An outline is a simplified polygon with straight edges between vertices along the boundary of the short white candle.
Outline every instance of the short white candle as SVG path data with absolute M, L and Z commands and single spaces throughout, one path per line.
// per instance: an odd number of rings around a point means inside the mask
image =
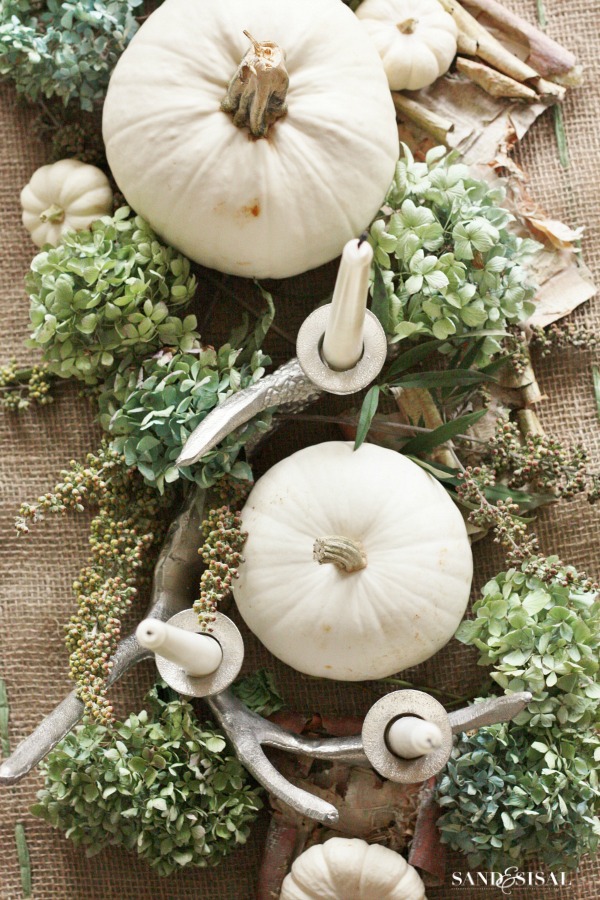
M 190 676 L 206 676 L 216 671 L 221 664 L 223 656 L 220 644 L 208 635 L 193 632 L 173 626 L 153 618 L 147 618 L 139 624 L 136 631 L 137 640 L 142 646 L 152 650 L 158 655 L 176 664 Z
M 373 256 L 372 248 L 366 240 L 355 240 L 348 241 L 343 250 L 322 347 L 322 357 L 329 367 L 337 371 L 345 371 L 354 367 L 363 354 L 363 342 L 364 324 L 368 293 L 370 269 Z
M 438 725 L 414 716 L 404 716 L 394 721 L 387 732 L 386 741 L 391 752 L 402 758 L 411 759 L 426 755 L 440 747 L 443 741 L 443 735 Z

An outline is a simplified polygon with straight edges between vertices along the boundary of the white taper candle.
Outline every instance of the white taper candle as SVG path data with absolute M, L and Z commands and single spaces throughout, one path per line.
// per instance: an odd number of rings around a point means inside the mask
M 139 643 L 164 658 L 176 664 L 190 676 L 207 676 L 216 671 L 221 664 L 223 656 L 220 644 L 209 635 L 197 633 L 173 626 L 154 618 L 147 618 L 140 623 L 136 630 L 136 636 Z
M 367 304 L 370 268 L 373 257 L 372 248 L 366 240 L 356 239 L 348 242 L 344 247 L 334 289 L 332 301 L 322 346 L 322 355 L 324 360 L 331 369 L 343 371 L 353 368 L 362 356 L 365 313 Z
M 395 720 L 387 731 L 386 740 L 389 750 L 401 758 L 412 759 L 428 754 L 440 747 L 443 741 L 443 735 L 438 725 L 414 716 L 405 716 Z

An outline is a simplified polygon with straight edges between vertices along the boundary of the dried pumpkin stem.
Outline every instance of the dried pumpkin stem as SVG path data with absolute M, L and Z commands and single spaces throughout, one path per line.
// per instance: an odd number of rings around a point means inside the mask
M 43 222 L 48 222 L 56 224 L 59 224 L 63 222 L 65 218 L 65 210 L 57 204 L 53 204 L 45 210 L 39 215 L 39 219 Z
M 350 573 L 366 568 L 368 559 L 359 543 L 347 537 L 338 535 L 329 535 L 315 540 L 313 548 L 313 557 L 319 564 L 332 563 L 345 572 Z
M 289 84 L 289 78 L 284 62 L 284 54 L 278 45 L 270 41 L 259 42 L 244 30 L 252 45 L 243 58 L 229 85 L 226 95 L 221 104 L 221 109 L 233 115 L 233 124 L 240 128 L 248 128 L 251 134 L 257 138 L 265 137 L 271 125 L 287 112 L 286 97 Z
M 413 34 L 418 23 L 418 20 L 414 18 L 409 18 L 399 23 L 398 22 L 396 26 L 401 33 L 406 34 Z

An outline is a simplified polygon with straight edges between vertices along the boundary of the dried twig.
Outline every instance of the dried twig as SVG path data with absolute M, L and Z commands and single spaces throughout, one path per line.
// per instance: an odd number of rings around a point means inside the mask
M 447 135 L 454 130 L 454 123 L 447 119 L 440 116 L 420 103 L 397 92 L 392 92 L 392 96 L 396 110 L 400 115 L 405 117 L 432 136 L 437 142 L 447 144 Z
M 516 37 L 528 52 L 527 63 L 543 76 L 566 74 L 576 68 L 576 58 L 572 53 L 550 38 L 542 31 L 512 12 L 496 0 L 466 0 L 467 5 L 481 12 L 487 21 L 514 41 Z M 538 20 L 542 26 L 546 24 L 544 9 L 540 10 L 538 1 Z
M 459 56 L 456 61 L 456 68 L 489 94 L 494 97 L 501 97 L 533 101 L 538 99 L 536 92 L 529 87 L 513 79 L 482 63 Z
M 477 46 L 476 55 L 490 64 L 504 74 L 520 82 L 536 77 L 541 74 L 548 74 L 539 72 L 513 54 L 467 11 L 454 0 L 440 0 L 444 9 L 452 15 L 457 25 L 459 34 L 463 34 L 475 41 Z

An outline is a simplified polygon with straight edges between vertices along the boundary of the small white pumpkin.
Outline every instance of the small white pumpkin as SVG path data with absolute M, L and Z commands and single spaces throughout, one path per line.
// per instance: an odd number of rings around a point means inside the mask
M 334 837 L 320 845 L 314 845 L 298 857 L 283 882 L 280 900 L 426 900 L 425 887 L 418 873 L 399 853 L 378 844 L 369 845 L 364 840 Z
M 95 220 L 112 212 L 113 194 L 107 176 L 98 168 L 75 159 L 65 159 L 43 166 L 35 171 L 31 179 L 21 192 L 22 220 L 34 243 L 40 247 L 46 244 L 56 246 L 65 232 L 87 228 Z
M 349 442 L 327 442 L 301 450 L 272 467 L 255 485 L 242 512 L 243 527 L 248 535 L 233 592 L 241 614 L 250 629 L 274 655 L 296 669 L 309 675 L 345 680 L 379 679 L 428 659 L 452 637 L 467 606 L 472 575 L 472 556 L 462 516 L 439 483 L 421 468 L 398 453 L 373 444 L 363 444 L 357 452 Z
M 121 57 L 113 73 L 104 106 L 103 127 L 107 156 L 113 175 L 130 205 L 167 241 L 189 257 L 209 267 L 246 277 L 283 278 L 317 267 L 339 255 L 345 243 L 362 232 L 379 209 L 392 180 L 399 149 L 395 112 L 380 58 L 356 17 L 340 0 L 167 0 L 150 16 Z
M 369 33 L 382 59 L 391 90 L 418 90 L 431 84 L 448 70 L 457 51 L 457 26 L 452 16 L 448 14 L 436 0 L 365 0 L 357 9 L 357 15 Z

